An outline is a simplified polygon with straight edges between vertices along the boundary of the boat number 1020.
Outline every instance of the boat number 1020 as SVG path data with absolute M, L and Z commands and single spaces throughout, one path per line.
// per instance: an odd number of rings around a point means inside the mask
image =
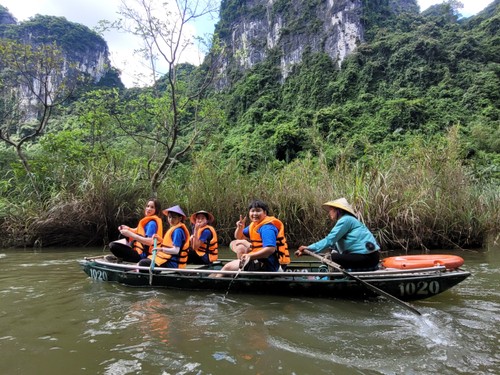
M 91 278 L 96 280 L 107 281 L 107 273 L 104 271 L 100 270 L 90 269 L 90 276 Z
M 427 281 L 411 282 L 403 283 L 399 284 L 400 294 L 402 296 L 408 296 L 417 294 L 418 295 L 430 295 L 428 294 L 434 295 L 439 293 L 440 289 L 439 282 L 434 280 L 429 282 Z

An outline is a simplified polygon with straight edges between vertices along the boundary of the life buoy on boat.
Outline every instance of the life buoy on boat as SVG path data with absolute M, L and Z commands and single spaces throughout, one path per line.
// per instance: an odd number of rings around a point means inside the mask
M 464 259 L 458 256 L 454 255 L 434 254 L 436 255 L 411 255 L 390 257 L 386 258 L 381 261 L 382 265 L 386 268 L 407 269 L 424 268 L 438 266 L 444 266 L 448 269 L 454 269 L 463 265 Z

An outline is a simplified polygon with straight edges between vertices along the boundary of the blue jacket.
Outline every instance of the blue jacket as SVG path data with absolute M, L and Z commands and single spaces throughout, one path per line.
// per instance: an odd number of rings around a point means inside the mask
M 340 218 L 327 236 L 323 239 L 306 247 L 313 252 L 319 252 L 335 245 L 340 254 L 345 253 L 367 254 L 380 248 L 375 238 L 365 225 L 354 217 L 348 214 L 345 214 Z M 372 243 L 374 246 L 372 250 L 367 249 L 367 243 Z

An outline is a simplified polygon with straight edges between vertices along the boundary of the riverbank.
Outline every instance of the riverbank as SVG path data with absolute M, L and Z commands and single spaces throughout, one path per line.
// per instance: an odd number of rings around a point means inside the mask
M 228 245 L 233 237 L 235 224 L 240 215 L 246 215 L 248 202 L 255 197 L 267 202 L 271 210 L 270 214 L 284 222 L 288 241 L 292 247 L 310 243 L 324 237 L 332 226 L 321 206 L 323 202 L 345 196 L 354 207 L 360 218 L 374 233 L 384 250 L 413 250 L 475 248 L 483 246 L 488 236 L 500 233 L 500 189 L 495 180 L 481 181 L 471 173 L 471 167 L 466 165 L 459 156 L 460 149 L 451 134 L 446 142 L 435 143 L 431 153 L 428 142 L 416 142 L 412 147 L 371 155 L 364 163 L 350 162 L 348 153 L 338 156 L 333 164 L 326 155 L 297 159 L 285 165 L 278 165 L 251 173 L 243 173 L 236 164 L 229 163 L 221 165 L 213 159 L 195 158 L 192 165 L 179 166 L 161 187 L 158 197 L 164 208 L 179 203 L 188 214 L 201 209 L 211 211 L 216 217 L 215 225 L 221 245 Z M 95 168 L 86 171 L 84 179 L 46 197 L 41 201 L 32 194 L 25 194 L 22 200 L 17 199 L 21 193 L 15 191 L 0 200 L 0 234 L 3 238 L 2 246 L 30 247 L 63 246 L 104 246 L 118 237 L 117 227 L 121 224 L 136 225 L 142 214 L 143 207 L 150 194 L 147 180 L 131 180 L 128 176 L 109 175 L 106 170 Z

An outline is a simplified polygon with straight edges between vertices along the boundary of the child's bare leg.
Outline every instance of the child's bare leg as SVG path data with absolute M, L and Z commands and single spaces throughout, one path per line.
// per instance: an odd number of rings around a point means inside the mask
M 237 256 L 238 259 L 240 259 L 242 255 L 248 253 L 250 250 L 251 245 L 249 241 L 245 240 L 235 240 L 231 241 L 230 246 L 231 250 L 235 252 Z

